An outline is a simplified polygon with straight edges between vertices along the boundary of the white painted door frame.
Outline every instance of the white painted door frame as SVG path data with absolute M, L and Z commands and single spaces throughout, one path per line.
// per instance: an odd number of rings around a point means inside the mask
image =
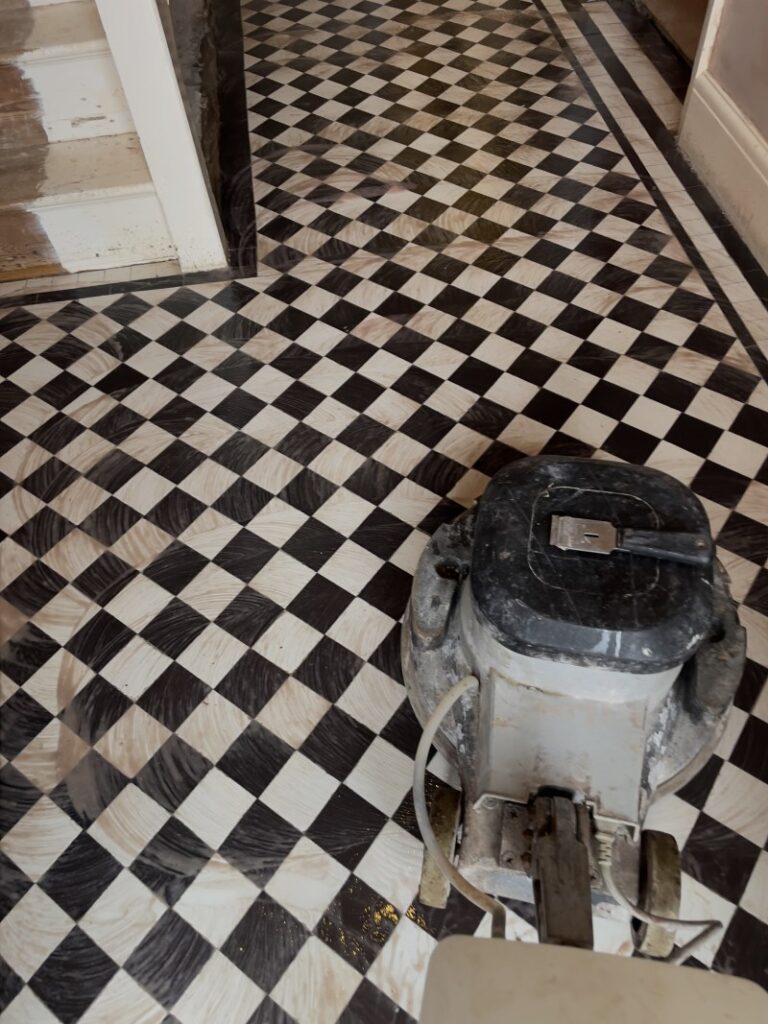
M 188 272 L 226 267 L 227 261 L 220 222 L 209 187 L 200 152 L 189 123 L 184 101 L 156 0 L 95 0 L 144 154 L 182 270 Z
M 714 44 L 727 0 L 710 0 L 708 11 L 683 111 L 679 140 L 680 147 L 700 177 L 713 194 L 751 249 L 756 259 L 768 270 L 768 142 L 734 102 L 710 71 Z

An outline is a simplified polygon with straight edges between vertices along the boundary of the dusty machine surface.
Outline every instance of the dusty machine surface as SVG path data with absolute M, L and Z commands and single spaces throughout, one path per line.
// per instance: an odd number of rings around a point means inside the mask
M 653 915 L 677 916 L 680 890 L 679 855 L 672 837 L 642 829 L 651 801 L 682 786 L 703 766 L 720 737 L 743 669 L 745 641 L 701 504 L 687 487 L 658 471 L 602 461 L 541 456 L 512 463 L 497 474 L 475 506 L 434 534 L 419 562 L 403 633 L 403 667 L 410 700 L 422 724 L 436 724 L 435 743 L 457 768 L 463 793 L 441 792 L 430 813 L 444 853 L 466 879 L 485 894 L 535 902 L 541 941 L 591 947 L 593 913 L 615 911 L 617 899 L 646 912 L 647 920 L 635 920 L 635 941 L 643 953 L 670 956 L 675 936 L 655 922 Z M 428 861 L 421 897 L 435 904 L 445 897 Z M 458 694 L 437 728 L 434 714 L 453 687 Z

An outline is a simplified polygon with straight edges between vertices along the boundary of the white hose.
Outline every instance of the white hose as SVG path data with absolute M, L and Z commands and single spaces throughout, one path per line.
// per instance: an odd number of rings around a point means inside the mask
M 450 861 L 437 841 L 430 821 L 426 798 L 425 785 L 426 766 L 432 743 L 444 719 L 462 695 L 475 685 L 479 685 L 476 677 L 469 675 L 450 689 L 440 701 L 430 716 L 426 724 L 416 752 L 414 764 L 413 794 L 416 817 L 425 846 L 444 875 L 457 890 L 480 909 L 491 914 L 491 933 L 496 938 L 505 938 L 506 910 L 502 904 L 467 881 Z
M 721 922 L 714 920 L 689 920 L 665 917 L 642 909 L 631 902 L 619 888 L 613 876 L 611 854 L 604 849 L 599 860 L 607 890 L 617 903 L 630 913 L 632 917 L 651 925 L 659 925 L 670 929 L 699 927 L 703 930 L 687 943 L 680 947 L 666 958 L 666 962 L 673 964 L 681 964 L 709 937 L 722 926 Z

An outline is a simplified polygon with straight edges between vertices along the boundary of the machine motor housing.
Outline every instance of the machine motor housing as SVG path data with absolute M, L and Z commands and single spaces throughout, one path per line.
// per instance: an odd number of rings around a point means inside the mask
M 584 798 L 596 820 L 610 829 L 620 824 L 639 830 L 653 796 L 680 788 L 705 763 L 721 735 L 743 668 L 745 642 L 723 569 L 716 560 L 705 511 L 689 488 L 660 471 L 599 460 L 542 456 L 516 460 L 496 474 L 477 503 L 454 522 L 440 527 L 427 545 L 418 566 L 403 631 L 402 652 L 406 687 L 417 716 L 424 724 L 442 696 L 462 677 L 472 674 L 480 681 L 477 692 L 466 695 L 438 734 L 439 747 L 458 769 L 465 800 L 477 813 L 505 802 L 524 806 L 541 789 L 552 786 Z M 551 543 L 553 516 L 601 521 L 619 529 L 664 537 L 697 537 L 706 554 L 695 562 L 616 549 L 607 554 L 559 548 Z

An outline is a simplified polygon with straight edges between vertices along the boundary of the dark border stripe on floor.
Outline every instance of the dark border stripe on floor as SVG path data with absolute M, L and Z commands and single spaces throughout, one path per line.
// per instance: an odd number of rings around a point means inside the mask
M 721 208 L 681 152 L 674 135 L 663 123 L 630 74 L 586 9 L 576 0 L 562 0 L 564 8 L 573 19 L 620 90 L 625 100 L 659 150 L 663 154 L 706 220 L 761 301 L 768 309 L 768 276 L 736 230 L 728 221 Z M 644 170 L 644 180 L 653 180 L 649 172 Z M 602 108 L 606 105 L 598 96 Z M 541 7 L 540 0 L 534 1 Z
M 629 33 L 680 102 L 684 102 L 691 76 L 691 65 L 664 35 L 648 13 L 641 11 L 633 0 L 607 0 L 612 10 L 620 19 Z
M 12 295 L 0 296 L 0 309 L 21 306 L 30 306 L 42 303 L 50 303 L 75 299 L 130 292 L 134 293 L 147 290 L 189 286 L 211 282 L 225 284 L 230 281 L 258 276 L 257 266 L 236 268 L 226 267 L 219 270 L 161 276 L 132 280 L 123 279 L 101 284 L 87 285 L 73 285 L 57 290 L 52 289 L 35 292 L 26 292 Z
M 256 266 L 256 234 L 251 152 L 244 64 L 244 44 L 240 0 L 214 0 L 211 6 L 211 25 L 217 56 L 217 95 L 219 115 L 219 140 L 220 207 L 222 223 L 229 248 L 230 266 L 242 276 Z
M 681 182 L 709 225 L 764 305 L 768 306 L 768 278 L 736 231 L 727 221 L 719 206 L 682 155 L 675 138 L 657 116 L 584 7 L 576 0 L 561 0 L 563 6 L 609 74 L 625 100 Z M 569 60 L 595 106 L 618 141 L 638 176 L 646 186 L 685 250 L 688 257 L 721 307 L 736 335 L 747 350 L 760 374 L 768 381 L 768 359 L 752 337 L 734 306 L 672 209 L 667 199 L 613 115 L 542 0 L 533 0 L 543 18 Z

